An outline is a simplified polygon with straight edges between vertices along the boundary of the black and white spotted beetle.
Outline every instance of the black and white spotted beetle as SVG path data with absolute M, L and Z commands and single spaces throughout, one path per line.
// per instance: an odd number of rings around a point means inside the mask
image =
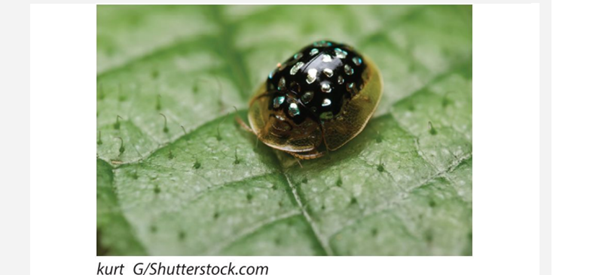
M 371 60 L 360 54 L 348 45 L 322 40 L 305 47 L 269 73 L 267 80 L 258 88 L 250 102 L 248 116 L 250 128 L 239 119 L 239 123 L 254 134 L 265 144 L 273 148 L 284 151 L 300 159 L 313 159 L 323 156 L 324 152 L 336 150 L 351 140 L 361 132 L 374 112 L 381 98 L 383 84 L 379 70 Z

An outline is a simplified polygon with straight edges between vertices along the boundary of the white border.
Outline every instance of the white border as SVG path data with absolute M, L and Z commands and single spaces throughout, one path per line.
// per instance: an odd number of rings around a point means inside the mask
M 520 4 L 516 5 L 476 5 L 473 9 L 474 66 L 473 71 L 473 156 L 473 209 L 473 257 L 341 257 L 331 258 L 309 257 L 107 257 L 95 258 L 95 225 L 96 191 L 94 183 L 95 169 L 95 142 L 95 94 L 85 91 L 95 91 L 95 51 L 96 9 L 94 5 L 32 5 L 31 13 L 31 169 L 36 172 L 31 176 L 31 257 L 33 274 L 43 274 L 52 270 L 66 274 L 81 274 L 84 269 L 94 273 L 98 262 L 129 263 L 155 260 L 201 264 L 205 263 L 268 264 L 272 274 L 339 274 L 344 272 L 375 274 L 402 273 L 417 274 L 515 274 L 518 267 L 520 274 L 537 274 L 539 270 L 539 64 L 539 4 Z M 71 257 L 68 264 L 58 257 Z
M 553 175 L 552 190 L 553 214 L 552 221 L 553 235 L 552 266 L 555 274 L 602 274 L 602 267 L 600 263 L 602 242 L 602 199 L 602 182 L 600 176 L 602 149 L 602 130 L 599 125 L 602 115 L 602 91 L 600 87 L 602 56 L 602 37 L 598 35 L 602 20 L 599 13 L 602 8 L 601 1 L 580 1 L 554 1 L 552 15 L 554 19 L 553 52 L 552 85 L 553 145 L 552 171 Z
M 91 255 L 95 255 L 96 225 L 96 149 L 91 145 L 96 129 L 96 89 L 93 85 L 96 81 L 96 5 L 74 5 L 63 4 L 59 5 L 31 5 L 30 46 L 30 109 L 30 136 L 31 160 L 30 206 L 31 274 L 59 273 L 64 274 L 80 274 L 86 270 L 93 270 Z

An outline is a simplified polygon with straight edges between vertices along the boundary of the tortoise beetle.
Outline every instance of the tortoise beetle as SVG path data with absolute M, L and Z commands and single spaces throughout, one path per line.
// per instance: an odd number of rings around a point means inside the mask
M 238 122 L 268 146 L 288 153 L 299 159 L 313 159 L 323 156 L 324 152 L 337 150 L 356 136 L 364 129 L 368 121 L 375 111 L 382 94 L 383 81 L 378 68 L 369 58 L 360 54 L 348 45 L 322 40 L 306 46 L 272 71 L 256 91 L 250 101 L 248 116 L 250 127 L 238 118 Z

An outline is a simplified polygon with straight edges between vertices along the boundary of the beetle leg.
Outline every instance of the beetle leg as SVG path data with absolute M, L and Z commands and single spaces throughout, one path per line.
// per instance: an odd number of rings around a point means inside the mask
M 257 149 L 259 142 L 260 139 L 259 134 L 254 132 L 241 118 L 237 116 L 236 119 L 237 123 L 245 130 L 255 135 L 256 137 L 256 143 L 255 145 Z
M 255 134 L 253 130 L 243 121 L 242 120 L 239 116 L 235 116 L 237 117 L 235 118 L 238 124 L 245 130 L 251 133 Z
M 301 168 L 303 168 L 303 164 L 302 166 L 300 159 L 296 157 L 295 158 L 296 162 L 298 163 Z

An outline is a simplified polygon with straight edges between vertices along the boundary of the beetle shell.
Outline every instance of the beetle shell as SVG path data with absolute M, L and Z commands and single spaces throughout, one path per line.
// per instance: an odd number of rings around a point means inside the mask
M 351 46 L 323 40 L 311 44 L 302 49 L 269 73 L 266 81 L 260 85 L 251 100 L 248 114 L 252 130 L 263 143 L 273 148 L 287 152 L 301 158 L 315 158 L 321 156 L 325 150 L 333 151 L 347 143 L 361 132 L 376 109 L 382 94 L 382 80 L 379 70 L 371 60 L 355 51 Z

